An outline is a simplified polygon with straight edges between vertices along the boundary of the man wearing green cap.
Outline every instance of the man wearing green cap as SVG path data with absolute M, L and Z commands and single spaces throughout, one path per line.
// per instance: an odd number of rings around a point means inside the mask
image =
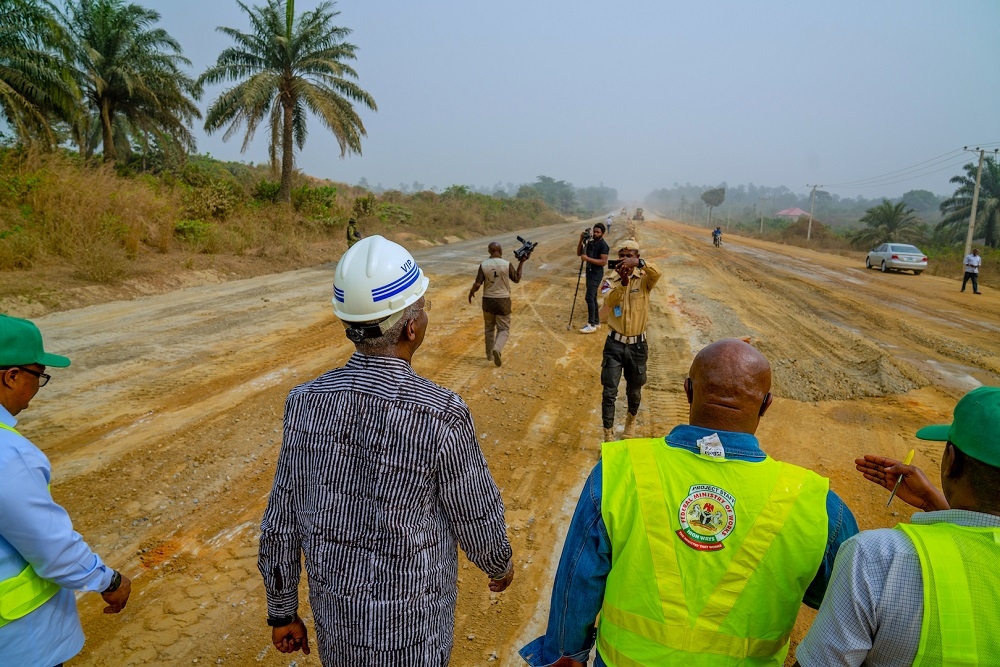
M 855 463 L 866 479 L 891 490 L 901 477 L 898 498 L 924 511 L 913 515 L 911 524 L 898 524 L 895 529 L 867 530 L 844 543 L 837 557 L 833 577 L 817 618 L 795 654 L 800 665 L 867 665 L 873 667 L 904 665 L 1000 665 L 1000 497 L 1000 387 L 981 387 L 966 394 L 956 405 L 952 423 L 921 428 L 916 434 L 919 439 L 946 442 L 940 463 L 943 493 L 934 487 L 919 468 L 880 456 L 867 455 Z
M 105 565 L 73 528 L 68 514 L 50 495 L 51 468 L 47 457 L 15 428 L 18 414 L 27 407 L 39 389 L 49 382 L 46 366 L 65 367 L 70 365 L 69 358 L 45 352 L 38 328 L 31 321 L 0 315 L 0 481 L 0 591 L 0 665 L 58 665 L 79 653 L 85 643 L 73 591 L 100 591 L 107 605 L 104 613 L 118 613 L 126 606 L 131 588 L 129 579 Z

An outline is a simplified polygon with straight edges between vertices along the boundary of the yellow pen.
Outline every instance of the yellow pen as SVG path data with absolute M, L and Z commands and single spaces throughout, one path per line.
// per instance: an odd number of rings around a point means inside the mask
M 901 474 L 897 479 L 889 499 L 886 504 L 886 507 L 888 507 L 895 495 L 903 479 Z M 903 461 L 903 465 L 909 465 L 912 461 L 914 457 L 915 451 L 914 449 L 911 449 L 906 456 Z

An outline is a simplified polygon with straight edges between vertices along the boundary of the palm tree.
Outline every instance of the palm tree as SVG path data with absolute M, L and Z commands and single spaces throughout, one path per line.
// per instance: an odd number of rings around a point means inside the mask
M 912 243 L 921 240 L 924 236 L 924 226 L 911 208 L 910 210 L 903 201 L 895 204 L 884 198 L 881 203 L 867 210 L 865 214 L 859 220 L 868 226 L 850 235 L 850 239 L 853 244 L 860 247 L 873 247 L 886 242 L 908 242 Z
M 340 13 L 333 10 L 334 2 L 322 2 L 315 10 L 294 16 L 294 0 L 269 0 L 267 5 L 250 8 L 242 2 L 236 2 L 249 18 L 252 30 L 248 33 L 221 26 L 218 31 L 230 37 L 236 44 L 220 54 L 215 64 L 199 78 L 200 85 L 237 81 L 235 86 L 222 93 L 207 111 L 205 129 L 210 133 L 228 125 L 224 137 L 226 141 L 247 124 L 241 151 L 246 151 L 259 124 L 266 119 L 270 126 L 269 155 L 272 167 L 276 167 L 279 145 L 281 150 L 281 172 L 280 199 L 290 202 L 295 146 L 302 149 L 307 135 L 306 118 L 309 110 L 337 137 L 342 159 L 348 152 L 361 154 L 361 137 L 367 136 L 363 123 L 352 105 L 352 101 L 377 111 L 374 99 L 353 81 L 358 75 L 345 61 L 356 60 L 357 46 L 343 41 L 350 33 L 350 29 L 333 25 L 332 21 Z
M 160 14 L 136 4 L 125 4 L 124 0 L 66 0 L 66 13 L 63 19 L 73 40 L 73 55 L 83 93 L 89 107 L 89 113 L 81 113 L 76 128 L 82 151 L 89 155 L 96 145 L 89 138 L 100 127 L 104 161 L 116 161 L 121 150 L 130 150 L 134 142 L 143 143 L 149 135 L 156 137 L 160 144 L 193 151 L 195 142 L 189 127 L 192 119 L 202 117 L 193 100 L 200 98 L 200 86 L 180 68 L 191 64 L 183 55 L 179 43 L 163 29 L 153 27 L 160 20 Z
M 21 143 L 32 144 L 37 139 L 50 146 L 55 142 L 50 122 L 54 119 L 68 120 L 73 117 L 79 93 L 58 50 L 62 35 L 53 10 L 44 0 L 8 0 L 4 11 L 0 13 L 0 115 L 14 131 Z
M 975 236 L 984 238 L 985 245 L 996 248 L 1000 242 L 1000 167 L 994 158 L 985 158 L 983 165 L 977 209 L 977 219 L 975 225 Z M 971 214 L 971 208 L 975 185 L 977 167 L 972 163 L 964 165 L 965 174 L 952 177 L 949 181 L 959 186 L 951 197 L 940 203 L 940 209 L 944 218 L 937 225 L 937 230 L 948 230 L 955 240 L 964 239 Z

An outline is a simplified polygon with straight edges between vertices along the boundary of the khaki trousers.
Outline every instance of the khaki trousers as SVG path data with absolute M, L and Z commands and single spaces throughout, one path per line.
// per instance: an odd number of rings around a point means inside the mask
M 484 321 L 485 347 L 487 361 L 492 359 L 493 350 L 501 351 L 508 338 L 511 320 L 511 315 L 497 315 L 483 311 Z

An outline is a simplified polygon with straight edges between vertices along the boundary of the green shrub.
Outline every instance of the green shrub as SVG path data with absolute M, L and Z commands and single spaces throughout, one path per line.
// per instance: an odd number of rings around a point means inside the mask
M 405 208 L 395 204 L 382 202 L 378 205 L 377 216 L 382 222 L 388 225 L 405 224 L 412 216 L 412 212 Z
M 280 189 L 281 187 L 280 182 L 273 181 L 266 179 L 262 179 L 255 184 L 253 191 L 252 198 L 257 202 L 276 203 L 279 201 Z
M 363 196 L 356 198 L 352 208 L 354 216 L 358 218 L 375 215 L 377 211 L 379 203 L 375 195 L 369 193 Z
M 175 235 L 191 244 L 198 245 L 204 244 L 208 239 L 213 226 L 212 223 L 206 222 L 199 219 L 187 219 L 178 221 L 175 226 Z
M 311 187 L 307 185 L 303 185 L 292 190 L 292 204 L 296 210 L 310 218 L 320 218 L 328 216 L 331 210 L 336 204 L 337 191 L 336 187 L 328 186 Z

